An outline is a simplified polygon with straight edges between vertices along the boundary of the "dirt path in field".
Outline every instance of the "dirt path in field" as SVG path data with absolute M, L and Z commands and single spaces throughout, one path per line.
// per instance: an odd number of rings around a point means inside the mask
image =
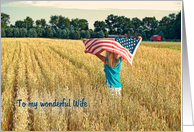
M 12 63 L 13 63 L 15 54 L 16 54 L 17 44 L 14 50 L 13 56 L 10 58 L 12 58 L 6 67 L 5 70 L 5 74 L 4 78 L 7 78 L 8 74 L 7 75 L 8 71 L 8 70 L 10 66 L 9 64 Z M 3 88 L 1 83 L 1 96 L 5 88 L 3 85 Z M 1 64 L 1 66 L 2 66 L 2 65 Z
M 29 85 L 29 81 L 28 80 L 29 80 L 28 75 L 29 74 L 27 68 L 28 68 L 27 61 L 26 59 L 25 68 L 26 66 L 25 72 L 26 78 L 27 82 L 26 80 L 26 85 L 28 98 L 28 102 L 31 102 L 31 93 Z M 34 112 L 30 106 L 28 109 L 29 118 L 28 116 L 28 118 L 29 122 L 32 122 L 30 123 L 28 123 L 28 127 L 30 128 L 30 131 L 35 131 L 33 126 L 34 122 Z M 26 53 L 25 51 L 25 55 L 27 59 Z M 27 48 L 27 45 L 26 46 Z M 31 55 L 30 56 L 31 58 Z
M 15 68 L 15 75 L 13 88 L 12 93 L 13 98 L 12 102 L 13 110 L 11 110 L 10 117 L 8 123 L 8 127 L 9 125 L 8 131 L 12 131 L 14 127 L 13 120 L 13 118 L 15 114 L 16 109 L 15 105 L 15 101 L 17 96 L 17 85 L 18 81 L 17 83 L 18 70 L 19 69 Z M 16 63 L 16 64 L 18 68 L 18 64 L 19 58 L 21 55 L 21 44 L 19 44 L 19 49 L 20 51 L 19 52 L 18 59 Z

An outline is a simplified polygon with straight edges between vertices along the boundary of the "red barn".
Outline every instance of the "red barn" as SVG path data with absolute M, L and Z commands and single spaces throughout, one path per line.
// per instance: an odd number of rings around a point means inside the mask
M 151 36 L 151 41 L 155 41 L 153 40 L 157 41 L 161 41 L 161 36 L 157 35 L 153 35 L 155 36 Z

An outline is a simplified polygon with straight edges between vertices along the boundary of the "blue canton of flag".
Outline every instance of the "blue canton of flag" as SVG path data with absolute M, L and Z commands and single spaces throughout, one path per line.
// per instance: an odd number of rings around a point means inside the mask
M 136 38 L 131 39 L 127 38 L 115 38 L 115 41 L 119 42 L 124 48 L 128 49 L 128 50 L 133 56 L 134 51 L 138 48 L 138 44 L 140 41 L 140 39 Z

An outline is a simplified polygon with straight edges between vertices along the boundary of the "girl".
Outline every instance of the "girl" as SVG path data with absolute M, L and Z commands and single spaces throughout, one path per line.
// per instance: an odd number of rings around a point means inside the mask
M 118 54 L 108 51 L 106 51 L 106 57 L 99 54 L 95 56 L 99 57 L 98 58 L 104 62 L 104 69 L 106 81 L 105 84 L 110 86 L 111 90 L 115 92 L 117 94 L 121 95 L 121 89 L 120 74 L 121 62 L 125 59 L 122 57 L 118 57 Z
M 122 56 L 118 57 L 118 54 L 108 51 L 106 51 L 106 57 L 99 54 L 96 55 L 98 58 L 104 62 L 104 67 L 105 77 L 106 79 L 105 84 L 108 84 L 110 87 L 112 91 L 117 92 L 115 93 L 121 95 L 121 89 L 120 74 L 121 62 L 125 59 Z M 138 39 L 142 39 L 141 36 L 138 36 Z M 86 51 L 85 51 L 85 53 L 90 53 Z

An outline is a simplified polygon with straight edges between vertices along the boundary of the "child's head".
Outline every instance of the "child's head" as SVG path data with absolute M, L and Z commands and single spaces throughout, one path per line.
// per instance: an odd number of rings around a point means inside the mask
M 118 64 L 115 64 L 119 61 L 118 57 L 118 54 L 108 51 L 106 51 L 107 64 L 111 67 L 114 67 Z

